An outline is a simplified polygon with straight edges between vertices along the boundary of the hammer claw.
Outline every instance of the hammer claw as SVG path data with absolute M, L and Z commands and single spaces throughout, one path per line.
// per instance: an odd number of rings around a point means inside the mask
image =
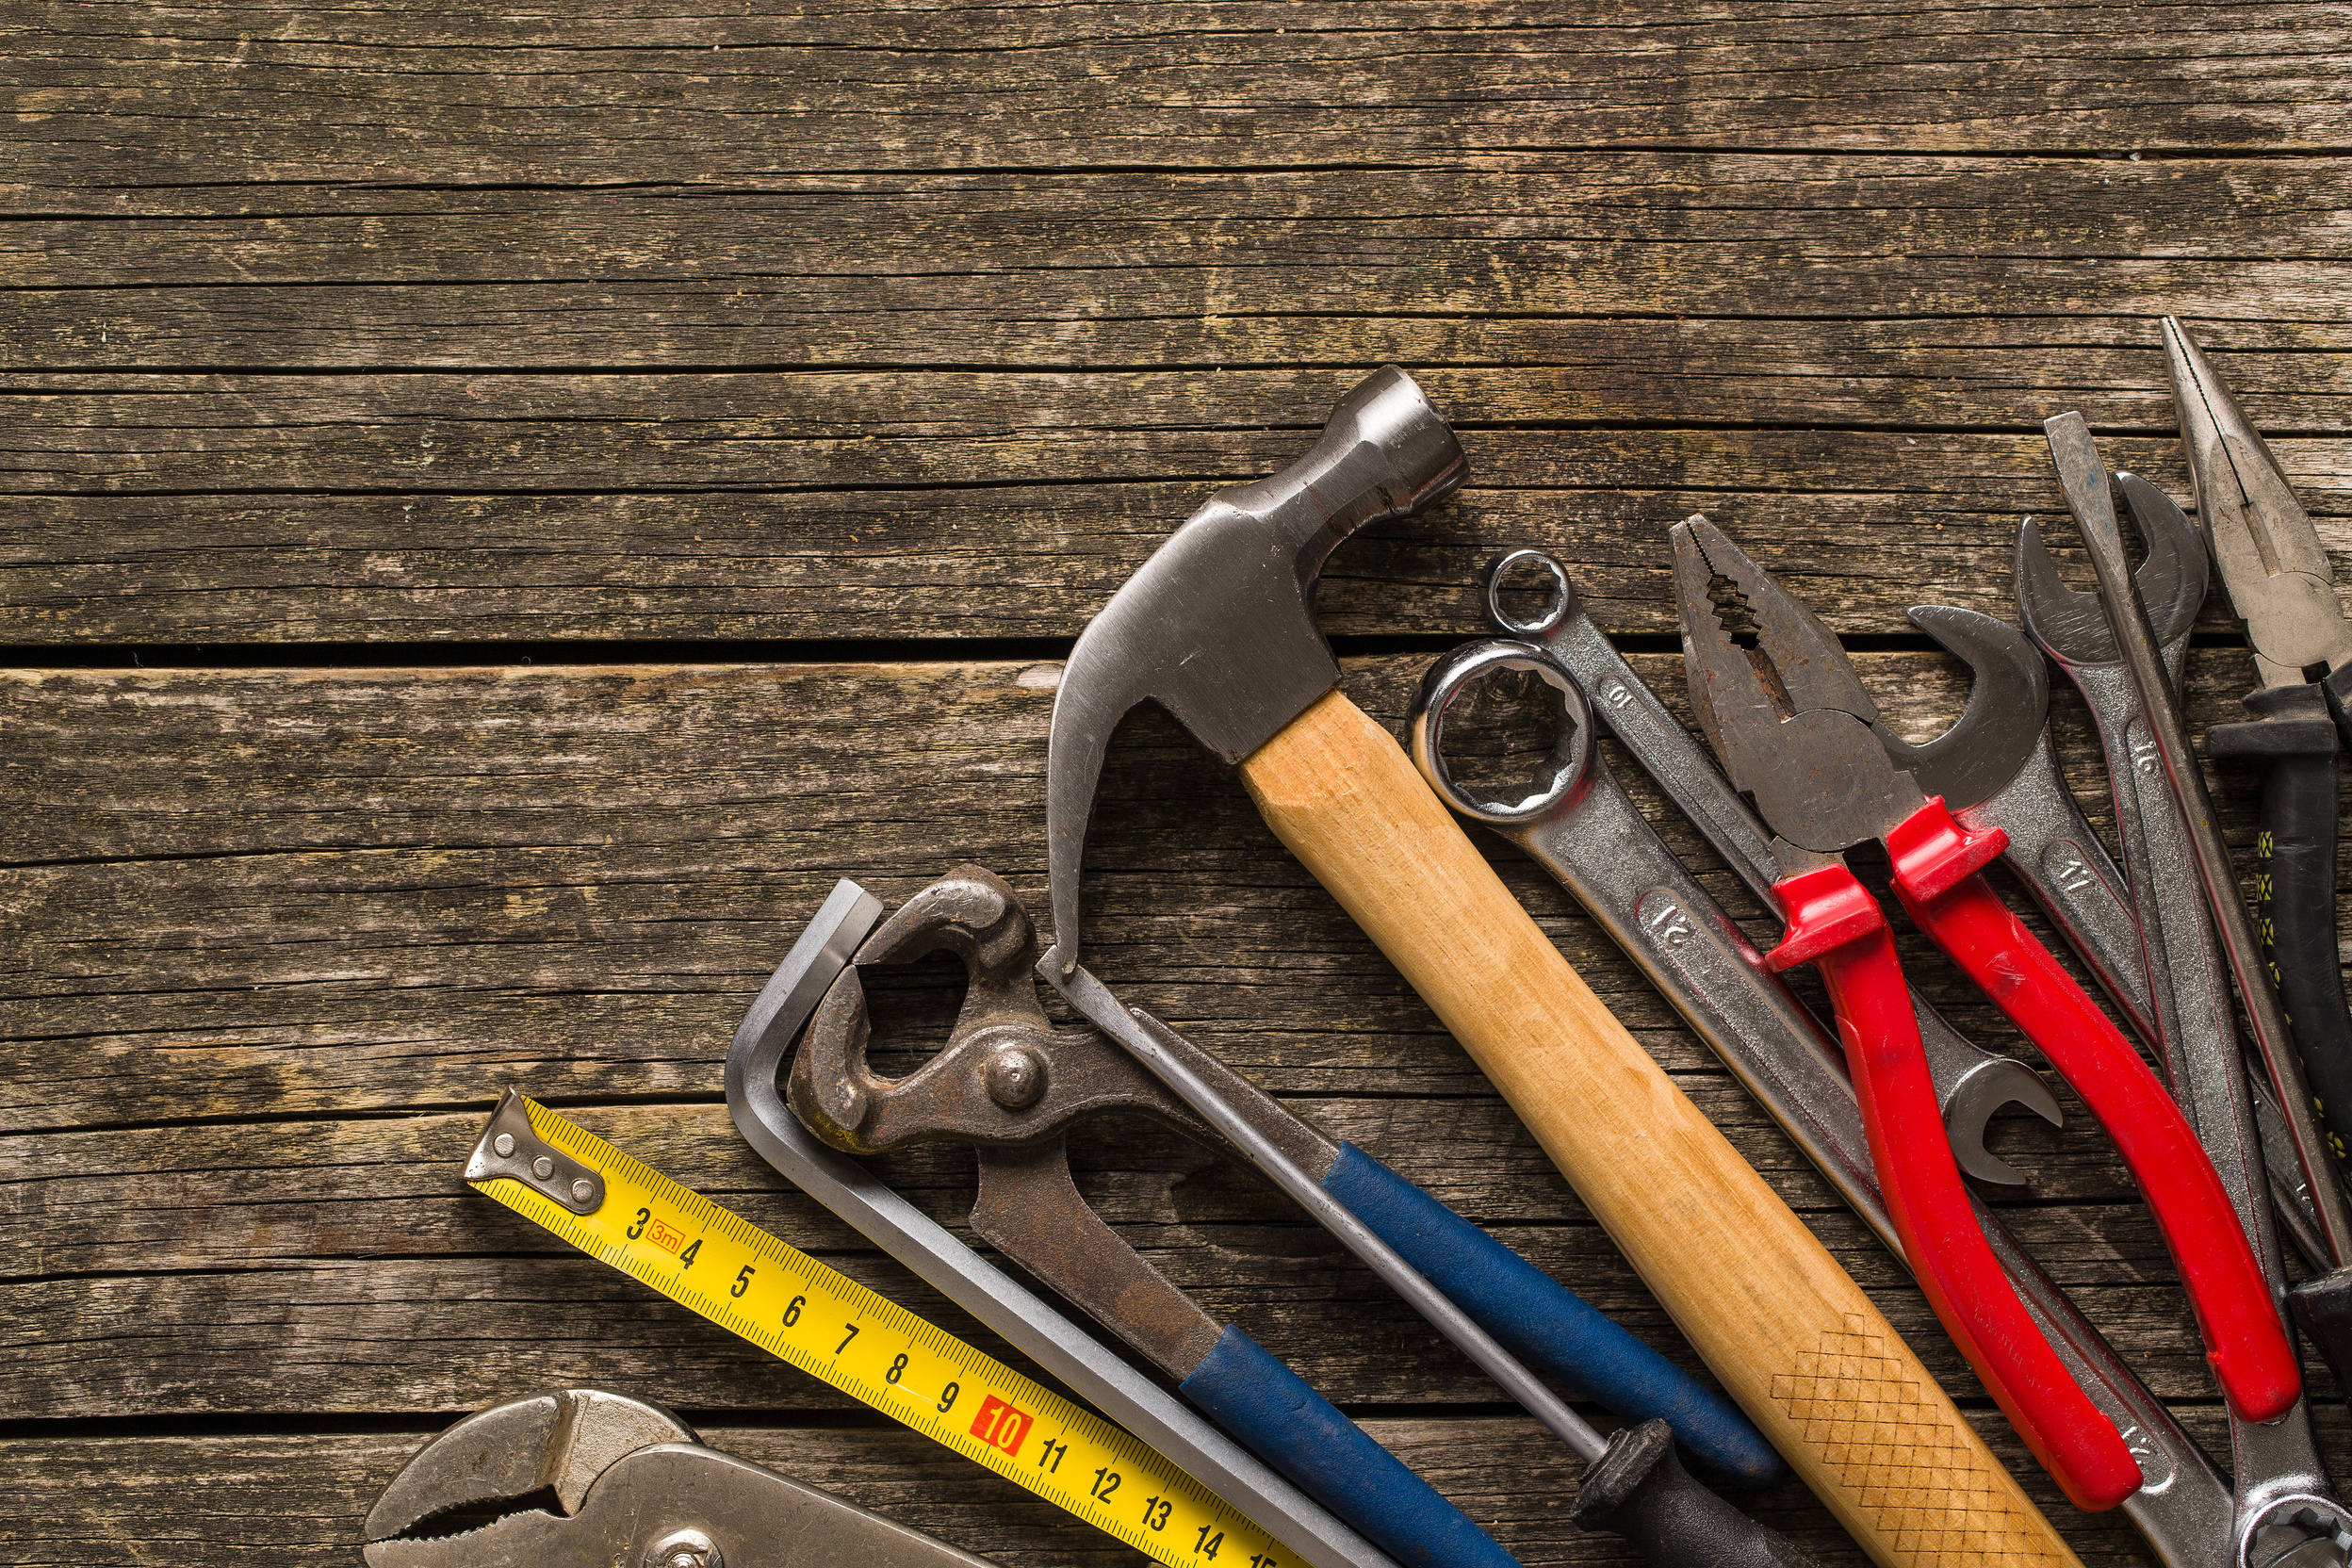
M 1084 630 L 1073 648 L 1056 694 L 1047 762 L 1047 831 L 1054 941 L 1047 956 L 1051 973 L 1068 976 L 1081 962 L 1079 878 L 1086 833 L 1110 735 L 1139 702 L 1155 701 L 1223 762 L 1239 763 L 1338 684 L 1341 673 L 1313 616 L 1314 585 L 1333 547 L 1364 525 L 1419 513 L 1458 487 L 1468 472 L 1460 443 L 1409 376 L 1390 366 L 1364 379 L 1337 404 L 1314 448 L 1275 475 L 1217 492 L 1162 545 Z

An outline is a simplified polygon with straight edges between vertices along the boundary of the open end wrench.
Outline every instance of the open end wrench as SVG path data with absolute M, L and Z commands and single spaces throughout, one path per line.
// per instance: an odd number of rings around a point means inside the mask
M 1976 804 L 1953 808 L 1953 815 L 1969 828 L 2000 827 L 2011 841 L 2003 858 L 2141 1039 L 2163 1057 L 2138 915 L 2125 883 L 2059 773 L 2047 726 L 2026 761 L 1987 796 L 1983 790 L 1996 781 L 1982 767 L 1983 751 L 1966 748 L 1966 717 L 1946 734 L 1918 745 L 1882 735 L 1891 756 L 1913 771 L 1927 792 Z M 2042 654 L 2005 624 L 1975 612 L 1941 605 L 1911 609 L 1908 618 L 1977 673 L 1968 707 L 1989 700 L 2048 702 Z M 2312 1206 L 2281 1115 L 2264 1079 L 2250 1081 L 2257 1127 L 2278 1217 L 2300 1252 L 2317 1267 L 2328 1266 Z M 2161 533 L 2139 572 L 2143 591 L 2180 631 L 2171 654 L 2176 671 L 2204 587 L 2199 557 L 2185 552 L 2181 542 Z M 2082 634 L 2081 606 L 2043 603 L 2044 619 L 2060 641 Z M 2020 644 L 2033 662 L 2031 680 L 2015 668 Z M 2123 831 L 2136 832 L 2137 817 L 2129 817 Z
M 1527 640 L 1590 693 L 1599 715 L 1767 909 L 1778 910 L 1771 886 L 1776 874 L 1769 835 L 1727 783 L 1706 752 L 1643 685 L 1592 620 L 1560 564 L 1543 550 L 1523 549 L 1500 553 L 1484 570 L 1484 591 L 1490 620 L 1511 636 Z M 1984 1050 L 1965 1037 L 1914 991 L 1912 1000 L 1955 1158 L 1968 1175 L 1996 1187 L 2025 1188 L 2028 1177 L 1987 1149 L 1983 1138 L 1991 1116 L 2004 1104 L 2020 1104 L 2054 1126 L 2064 1125 L 2059 1103 L 2038 1073 L 2021 1061 Z M 1515 617 L 1502 606 L 1500 595 L 1513 571 L 1529 568 L 1548 579 L 1550 601 L 1534 619 Z
M 2059 773 L 2047 728 L 2030 758 L 1998 791 L 1953 814 L 1969 828 L 2001 827 L 2011 840 L 2005 859 L 2136 1034 L 2163 1057 L 2140 923 L 2123 873 L 2116 868 Z M 2275 1102 L 2262 1080 L 2250 1084 L 2259 1135 L 2279 1220 L 2305 1257 L 2323 1267 L 2325 1256 L 2300 1171 Z M 2006 663 L 2017 633 L 1989 616 L 1950 606 L 1921 606 L 1909 611 L 1910 620 L 1974 670 L 1998 669 Z M 2202 577 L 2172 540 L 2155 547 L 2139 573 L 2143 590 L 2179 633 L 2167 655 L 2178 668 L 2202 590 Z M 1955 730 L 1918 746 L 1888 739 L 1889 751 L 1927 771 L 1923 786 L 1952 801 L 1975 794 L 1965 778 L 1938 770 L 1939 754 L 1959 733 Z M 2073 644 L 2084 634 L 2080 607 L 2043 597 L 2038 610 L 2051 656 L 2074 670 Z M 2136 835 L 2137 817 L 2127 813 L 2122 831 Z M 1971 693 L 1971 706 L 1989 684 L 1981 682 Z
M 2173 1091 L 2204 1142 L 2282 1308 L 2286 1282 L 2245 1061 L 2236 1035 L 2229 979 L 2220 963 L 2182 820 L 2158 768 L 2139 697 L 2096 596 L 2067 590 L 2030 518 L 2021 527 L 2017 590 L 2028 628 L 2073 678 L 2092 710 L 2106 759 L 2141 933 L 2151 1012 Z M 2306 1395 L 2285 1415 L 2264 1425 L 2230 1417 L 2235 1483 L 2232 1501 L 2234 1561 L 2244 1568 L 2333 1568 L 2352 1560 L 2352 1514 L 2342 1509 L 2318 1454 Z M 2184 517 L 2153 487 L 2131 475 L 2118 475 L 2114 485 L 2150 550 L 2138 582 L 2169 678 L 2178 683 L 2204 580 L 2202 555 Z
M 1609 932 L 1900 1261 L 1903 1250 L 1879 1192 L 1859 1107 L 1832 1037 L 1653 832 L 1599 757 L 1582 687 L 1547 645 L 1494 640 L 1460 650 L 1430 671 L 1413 726 L 1414 757 L 1453 808 L 1499 831 L 1561 881 Z M 1975 1212 L 2000 1264 L 2070 1374 L 2123 1436 L 2144 1477 L 2143 1487 L 2121 1505 L 2167 1568 L 2211 1568 L 2229 1540 L 2232 1508 L 2227 1485 L 2201 1450 L 1981 1201 Z M 1505 797 L 1460 787 L 1444 763 L 1444 700 L 1492 673 L 1534 672 L 1549 686 L 1560 728 L 1544 779 Z M 1600 641 L 1606 697 L 1623 711 L 1642 707 L 1666 733 L 1679 728 L 1615 652 Z
M 2137 697 L 2095 594 L 2068 589 L 2028 517 L 2021 530 L 2017 591 L 2021 612 L 2036 640 L 2073 680 L 2091 711 L 2104 752 L 2129 878 L 2092 842 L 2086 843 L 2080 873 L 2058 879 L 2066 899 L 2051 904 L 2051 914 L 2141 1037 L 2157 1049 L 2168 1076 L 2177 1071 L 2177 1021 L 2165 1016 L 2175 1005 L 2165 943 L 2157 932 L 2146 932 L 2126 886 L 2151 887 L 2147 836 L 2151 825 L 2165 832 L 2173 813 L 2151 742 L 2138 717 Z M 2178 685 L 2209 576 L 2203 550 L 2186 519 L 2146 482 L 2127 473 L 2116 482 L 2142 531 L 2148 554 L 2134 575 L 2171 680 Z M 2274 1096 L 2261 1075 L 2247 1076 L 2259 1143 L 2279 1221 L 2313 1267 L 2329 1267 L 2310 1195 Z M 2178 941 L 2194 953 L 2198 939 L 2183 931 Z M 2161 807 L 2143 804 L 2149 796 L 2164 796 Z

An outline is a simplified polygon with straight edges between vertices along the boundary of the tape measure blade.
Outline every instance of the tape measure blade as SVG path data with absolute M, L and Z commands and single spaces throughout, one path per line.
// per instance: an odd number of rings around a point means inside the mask
M 482 1191 L 597 1261 L 617 1268 L 683 1307 L 1174 1568 L 1282 1568 L 1316 1559 L 1296 1555 L 1241 1511 L 1163 1455 L 1076 1399 L 1026 1376 L 529 1100 L 523 1102 L 534 1133 L 600 1174 L 607 1195 L 596 1212 L 582 1217 L 512 1176 L 484 1178 Z

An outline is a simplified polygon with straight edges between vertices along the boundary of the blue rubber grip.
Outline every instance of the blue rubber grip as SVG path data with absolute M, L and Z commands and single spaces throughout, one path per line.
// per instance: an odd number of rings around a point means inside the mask
M 1409 1568 L 1519 1568 L 1515 1560 L 1446 1500 L 1238 1328 L 1228 1324 L 1212 1351 L 1180 1385 L 1181 1392 L 1233 1435 L 1316 1500 Z
M 1633 1423 L 1658 1417 L 1667 1422 L 1695 1470 L 1717 1481 L 1745 1487 L 1772 1485 L 1787 1472 L 1781 1457 L 1737 1407 L 1674 1366 L 1655 1350 L 1514 1252 L 1349 1142 L 1345 1144 L 1322 1186 L 1524 1364 Z

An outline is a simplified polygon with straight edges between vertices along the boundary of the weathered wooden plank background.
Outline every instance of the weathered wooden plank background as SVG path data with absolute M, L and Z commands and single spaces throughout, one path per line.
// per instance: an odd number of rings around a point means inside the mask
M 2124 465 L 2184 492 L 2153 318 L 2187 316 L 2267 430 L 2331 544 L 2352 553 L 2350 8 L 2316 5 L 1174 5 L 513 8 L 48 4 L 8 7 L 0 165 L 0 1204 L 7 1205 L 0 1562 L 355 1563 L 359 1517 L 416 1442 L 481 1402 L 584 1380 L 673 1402 L 713 1437 L 1012 1566 L 1132 1560 L 1133 1555 L 570 1254 L 456 1181 L 482 1111 L 512 1082 L 923 1311 L 976 1331 L 743 1152 L 724 1114 L 718 1067 L 739 1013 L 836 875 L 897 900 L 965 858 L 1039 896 L 1045 664 L 1204 490 L 1285 463 L 1338 392 L 1382 361 L 1408 366 L 1463 431 L 1474 485 L 1435 515 L 1346 546 L 1320 596 L 1361 699 L 1394 723 L 1430 651 L 1478 629 L 1469 574 L 1499 544 L 1549 546 L 1671 696 L 1665 526 L 1707 509 L 1853 639 L 1902 725 L 1924 734 L 1957 711 L 1957 678 L 1901 618 L 1925 599 L 2004 612 L 2017 518 L 2059 510 L 2037 422 L 2080 406 Z M 1323 1123 L 1378 1152 L 1687 1362 L 1679 1338 L 1458 1048 L 1173 727 L 1145 716 L 1121 732 L 1092 841 L 1089 937 L 1101 971 Z M 1251 1329 L 1535 1564 L 1629 1560 L 1564 1527 L 1574 1465 L 1280 1201 L 1178 1140 L 1118 1128 L 1079 1141 L 1085 1189 L 1177 1282 Z M 2187 1311 L 2147 1217 L 2079 1109 L 2066 1133 L 2002 1121 L 1994 1141 L 2038 1177 L 2012 1223 L 2195 1431 L 2225 1449 Z M 2022 1474 L 2032 1468 L 1909 1284 L 1564 896 L 1498 846 L 1504 874 L 1666 1065 L 1838 1250 Z M 2145 1562 L 2127 1524 L 2073 1513 L 2036 1472 L 2028 1482 L 2092 1563 Z M 1832 1564 L 1863 1560 L 1809 1497 L 1785 1487 L 1758 1507 Z M 888 1167 L 935 1214 L 960 1219 L 968 1163 L 933 1152 Z M 2217 613 L 2192 672 L 2209 719 L 2248 678 Z M 926 969 L 890 993 L 905 1046 L 943 1026 L 949 982 Z M 2104 792 L 2072 709 L 2058 719 L 2086 804 Z M 2006 1042 L 1987 1009 L 1921 965 L 1965 1026 Z M 2321 1421 L 2341 1468 L 2352 1436 L 2331 1390 Z

